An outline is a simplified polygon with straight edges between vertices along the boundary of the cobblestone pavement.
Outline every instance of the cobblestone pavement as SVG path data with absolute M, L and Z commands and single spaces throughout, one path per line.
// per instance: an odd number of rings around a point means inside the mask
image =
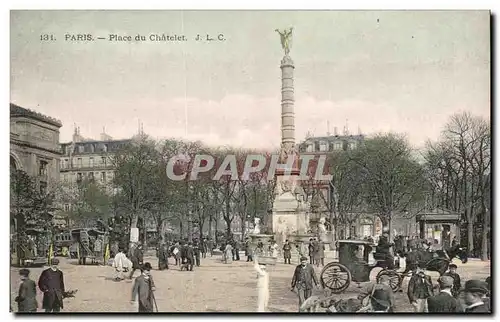
M 152 270 L 156 286 L 155 298 L 160 312 L 212 312 L 216 311 L 243 312 L 255 312 L 257 299 L 256 278 L 252 263 L 247 263 L 242 255 L 242 261 L 236 261 L 231 264 L 222 264 L 219 256 L 203 259 L 200 267 L 195 267 L 193 272 L 180 271 L 178 267 L 171 265 L 169 270 L 162 271 Z M 79 289 L 75 298 L 65 299 L 63 312 L 133 312 L 137 310 L 130 302 L 132 281 L 128 280 L 117 282 L 112 280 L 113 268 L 104 266 L 84 266 L 76 265 L 74 260 L 69 261 L 62 258 L 60 268 L 64 272 L 66 289 Z M 270 268 L 270 297 L 269 310 L 276 312 L 295 312 L 298 308 L 298 296 L 289 289 L 295 265 L 279 264 Z M 457 263 L 463 281 L 472 278 L 484 279 L 490 275 L 490 263 L 472 260 L 464 265 Z M 406 294 L 406 286 L 409 279 L 403 281 L 403 292 L 398 292 L 396 296 L 397 311 L 411 311 Z M 18 310 L 14 301 L 19 285 L 18 268 L 11 268 L 11 301 L 13 310 Z M 359 291 L 355 282 L 338 298 L 347 298 L 356 297 Z M 31 268 L 31 277 L 37 282 L 43 268 Z M 157 266 L 157 258 L 146 257 L 145 260 L 150 262 L 155 269 Z M 379 269 L 373 269 L 371 280 L 373 280 Z M 434 282 L 437 277 L 431 272 Z M 41 294 L 39 294 L 39 304 L 41 304 Z

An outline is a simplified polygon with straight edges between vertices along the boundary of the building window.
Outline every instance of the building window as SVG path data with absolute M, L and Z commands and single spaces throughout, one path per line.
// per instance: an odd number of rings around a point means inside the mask
M 70 205 L 69 204 L 65 204 L 64 206 L 64 210 L 65 212 L 69 212 L 70 210 Z
M 105 183 L 106 181 L 106 172 L 101 172 L 101 182 Z
M 94 174 L 95 173 L 91 172 L 89 174 L 88 172 L 88 177 L 90 182 L 94 182 Z
M 101 161 L 103 166 L 106 166 L 106 157 L 101 157 Z
M 328 147 L 328 144 L 327 143 L 322 141 L 321 143 L 320 141 L 319 147 L 319 151 L 322 152 L 326 152 Z
M 77 183 L 81 183 L 83 179 L 83 177 L 82 173 L 77 173 Z
M 48 162 L 44 161 L 40 161 L 39 168 L 39 175 L 42 176 L 46 176 L 47 174 Z
M 342 150 L 342 143 L 340 142 L 336 142 L 335 145 L 335 150 Z
M 63 174 L 63 180 L 64 182 L 68 182 L 68 174 L 64 173 L 66 174 Z
M 89 159 L 89 165 L 90 167 L 94 167 L 94 159 L 95 158 L 91 157 Z
M 47 191 L 47 183 L 45 182 L 40 182 L 40 193 L 41 195 L 45 195 Z
M 78 148 L 79 153 L 83 153 L 84 151 L 84 146 L 83 145 L 79 145 Z
M 77 161 L 77 167 L 80 168 L 82 167 L 82 158 L 78 158 Z
M 306 151 L 309 152 L 314 152 L 314 145 L 310 143 L 307 145 Z

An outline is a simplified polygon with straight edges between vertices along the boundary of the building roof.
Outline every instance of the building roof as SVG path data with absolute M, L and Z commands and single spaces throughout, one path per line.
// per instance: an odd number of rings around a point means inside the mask
M 442 222 L 440 223 L 453 222 L 460 221 L 461 217 L 459 213 L 453 212 L 448 210 L 436 208 L 436 209 L 429 210 L 421 212 L 420 214 L 416 215 L 416 221 L 435 222 Z
M 92 141 L 76 142 L 62 143 L 61 146 L 66 156 L 69 153 L 66 148 L 73 146 L 73 151 L 70 152 L 74 155 L 78 155 L 91 154 L 105 152 L 114 152 L 118 150 L 124 146 L 132 142 L 132 139 L 125 139 L 121 140 L 109 140 L 105 141 L 97 140 Z M 80 152 L 79 147 L 83 145 L 83 152 Z
M 62 127 L 62 123 L 61 121 L 56 119 L 28 109 L 24 108 L 12 103 L 10 103 L 10 117 L 26 117 L 38 120 L 58 127 Z
M 322 140 L 326 141 L 339 140 L 351 140 L 349 139 L 356 140 L 364 140 L 365 136 L 361 134 L 362 135 L 339 135 L 319 136 L 315 136 L 309 137 L 304 140 L 304 142 L 309 141 L 315 141 Z

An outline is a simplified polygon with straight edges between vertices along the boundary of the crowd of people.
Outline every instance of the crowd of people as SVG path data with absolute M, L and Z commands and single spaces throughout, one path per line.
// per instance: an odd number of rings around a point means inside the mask
M 491 312 L 490 296 L 491 292 L 491 281 L 489 277 L 484 281 L 475 279 L 464 282 L 457 272 L 457 265 L 450 264 L 447 271 L 439 277 L 435 283 L 422 265 L 410 266 L 411 274 L 406 293 L 409 302 L 415 313 L 429 312 L 465 313 Z M 209 239 L 205 238 L 201 240 L 162 242 L 157 246 L 158 270 L 169 269 L 169 258 L 172 257 L 181 270 L 191 271 L 201 265 L 201 260 L 209 254 L 213 257 L 215 248 L 222 252 L 222 261 L 227 264 L 239 259 L 240 243 L 232 240 L 216 245 Z M 140 269 L 141 275 L 135 279 L 132 290 L 132 302 L 138 303 L 138 312 L 154 312 L 157 308 L 154 296 L 155 286 L 151 272 L 153 268 L 149 262 L 144 262 L 144 251 L 141 243 L 133 243 L 127 251 L 119 246 L 113 259 L 114 277 L 116 281 L 133 278 L 136 271 Z M 375 283 L 370 283 L 354 298 L 347 300 L 338 300 L 338 296 L 317 302 L 329 312 L 396 312 L 395 295 L 387 277 L 382 277 Z M 319 239 L 311 238 L 308 245 L 308 257 L 300 251 L 300 264 L 296 266 L 291 283 L 291 289 L 297 293 L 299 301 L 299 311 L 311 311 L 312 294 L 314 288 L 321 288 L 314 266 L 324 265 L 324 243 Z M 72 297 L 76 291 L 69 291 L 65 289 L 63 272 L 58 268 L 59 260 L 53 257 L 50 262 L 50 267 L 43 271 L 38 281 L 38 287 L 43 293 L 42 308 L 47 312 L 59 312 L 63 307 L 63 298 Z M 29 278 L 30 272 L 27 268 L 19 271 L 21 282 L 18 295 L 15 300 L 18 304 L 18 312 L 36 312 L 38 305 L 36 298 L 36 283 Z M 244 240 L 244 246 L 247 262 L 254 261 L 253 255 L 265 254 L 264 245 L 260 242 L 254 250 L 251 239 Z M 287 239 L 282 246 L 284 263 L 290 265 L 292 245 Z M 267 249 L 269 256 L 278 257 L 278 245 L 273 239 Z M 394 244 L 385 244 L 384 235 L 379 240 L 382 252 Z M 431 253 L 436 250 L 427 243 L 423 243 Z M 410 247 L 409 254 L 417 248 L 415 244 Z

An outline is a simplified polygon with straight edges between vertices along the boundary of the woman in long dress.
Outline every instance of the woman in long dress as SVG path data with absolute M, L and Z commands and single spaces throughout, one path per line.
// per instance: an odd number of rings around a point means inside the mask
M 233 248 L 230 243 L 227 243 L 225 249 L 224 254 L 225 256 L 224 260 L 225 264 L 231 264 L 232 262 L 233 257 L 232 254 L 232 250 Z
M 278 257 L 278 243 L 277 245 L 276 241 L 273 241 L 271 245 L 271 253 L 272 257 Z

